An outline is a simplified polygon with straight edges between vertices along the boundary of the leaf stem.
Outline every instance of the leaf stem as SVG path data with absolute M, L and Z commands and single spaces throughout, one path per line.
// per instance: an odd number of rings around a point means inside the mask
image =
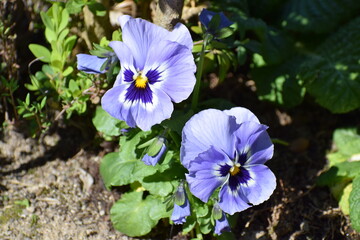
M 192 98 L 191 110 L 192 109 L 194 112 L 196 109 L 198 104 L 200 87 L 201 83 L 202 74 L 203 72 L 203 68 L 205 53 L 206 46 L 211 36 L 212 35 L 206 34 L 205 35 L 204 40 L 202 44 L 202 49 L 200 53 L 200 58 L 197 67 L 196 78 L 196 82 L 193 93 Z

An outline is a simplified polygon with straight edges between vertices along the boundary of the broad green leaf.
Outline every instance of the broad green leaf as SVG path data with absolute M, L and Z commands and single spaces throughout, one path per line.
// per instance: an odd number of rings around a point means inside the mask
M 341 210 L 345 215 L 349 215 L 350 210 L 349 207 L 349 197 L 352 190 L 352 183 L 349 183 L 343 190 L 339 200 L 339 205 Z
M 67 38 L 66 39 L 64 45 L 64 51 L 66 51 L 71 52 L 76 42 L 77 38 L 74 34 L 73 36 L 71 36 Z
M 172 117 L 171 118 L 164 121 L 163 122 L 162 124 L 167 127 L 179 134 L 181 137 L 182 131 L 182 129 L 186 122 L 190 119 L 193 114 L 193 110 L 192 112 L 191 110 L 184 113 L 184 111 L 176 110 L 172 113 Z
M 290 30 L 307 33 L 327 33 L 334 29 L 340 24 L 357 14 L 360 9 L 360 2 L 357 0 L 330 0 L 326 1 L 320 0 L 290 0 L 285 7 L 283 16 L 281 22 L 283 27 Z
M 57 36 L 55 32 L 52 30 L 48 28 L 46 28 L 45 31 L 45 36 L 48 42 L 51 44 L 52 42 L 57 40 Z
M 136 181 L 141 181 L 144 177 L 149 176 L 155 173 L 158 170 L 152 166 L 148 166 L 143 163 L 140 158 L 141 156 L 136 153 L 136 145 L 138 145 L 141 139 L 146 137 L 150 132 L 139 132 L 135 128 L 135 131 L 129 131 L 127 136 L 120 136 L 120 152 L 115 152 L 107 154 L 102 160 L 100 166 L 100 172 L 103 179 L 104 183 L 107 188 L 111 188 L 111 186 L 117 186 L 126 185 Z
M 359 176 L 355 178 L 352 185 L 352 190 L 350 194 L 349 200 L 350 212 L 350 218 L 352 227 L 359 232 L 360 232 L 360 176 Z
M 51 54 L 49 50 L 45 47 L 41 45 L 35 44 L 29 44 L 29 48 L 34 55 L 35 57 L 44 62 L 49 63 L 51 59 Z
M 122 155 L 121 152 L 114 152 L 106 155 L 102 160 L 100 166 L 100 173 L 104 182 L 105 186 L 109 189 L 113 186 L 119 186 L 126 185 L 132 183 L 136 181 L 141 181 L 145 177 L 154 174 L 157 170 L 152 166 L 148 166 L 143 163 L 140 159 L 132 158 L 127 158 Z
M 360 175 L 360 161 L 355 161 L 353 162 L 342 162 L 331 167 L 328 171 L 323 173 L 319 176 L 317 180 L 317 184 L 321 186 L 327 185 L 328 186 L 332 186 L 340 182 L 344 182 L 349 181 Z
M 175 164 L 171 165 L 166 165 L 168 166 L 167 170 L 159 172 L 159 171 L 154 174 L 155 175 L 148 176 L 142 179 L 141 182 L 144 188 L 150 192 L 151 194 L 160 196 L 164 197 L 168 195 L 174 191 L 174 188 L 180 180 L 184 178 L 185 174 L 185 169 L 179 164 Z
M 349 159 L 353 156 L 360 153 L 360 136 L 357 132 L 357 128 L 344 128 L 342 129 L 336 129 L 333 135 L 333 140 L 337 148 L 337 152 L 328 154 L 327 156 L 329 160 L 331 166 L 339 162 L 341 162 L 345 161 Z
M 360 16 L 343 27 L 328 38 L 325 42 L 321 44 L 302 66 L 300 72 L 300 79 L 304 82 L 308 93 L 312 95 L 318 103 L 329 110 L 334 113 L 345 113 L 360 107 L 360 66 L 359 62 L 360 56 Z
M 119 136 L 121 133 L 122 128 L 120 127 L 126 128 L 126 124 L 122 121 L 115 118 L 111 116 L 100 106 L 96 107 L 96 111 L 92 121 L 97 131 L 101 132 L 108 136 Z
M 110 211 L 110 217 L 115 229 L 129 236 L 133 237 L 138 236 L 142 236 L 150 232 L 152 228 L 156 225 L 159 219 L 165 216 L 169 216 L 166 214 L 165 204 L 163 204 L 161 200 L 157 199 L 152 196 L 148 196 L 147 198 L 143 200 L 143 192 L 132 192 L 123 194 L 121 199 L 116 202 L 112 207 Z
M 280 65 L 259 67 L 252 69 L 251 73 L 256 83 L 257 89 L 257 93 L 261 100 L 267 100 L 273 102 L 288 108 L 293 107 L 301 103 L 305 94 L 305 90 L 301 83 L 296 75 L 298 67 L 302 60 L 302 57 L 294 57 Z
M 196 224 L 196 220 L 194 216 L 193 215 L 186 217 L 186 221 L 183 225 L 183 229 L 182 229 L 184 234 L 188 233 L 194 228 Z
M 79 13 L 82 9 L 85 4 L 85 0 L 68 0 L 66 3 L 65 8 L 67 9 L 68 13 L 73 14 Z

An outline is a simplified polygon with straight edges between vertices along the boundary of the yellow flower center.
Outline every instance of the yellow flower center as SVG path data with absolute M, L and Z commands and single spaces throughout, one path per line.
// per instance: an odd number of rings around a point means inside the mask
M 144 77 L 141 73 L 136 76 L 134 76 L 135 83 L 135 87 L 144 89 L 145 88 L 148 81 L 148 79 L 145 75 Z
M 231 175 L 234 176 L 238 173 L 240 172 L 240 166 L 242 166 L 238 163 L 235 164 L 235 165 L 231 167 L 230 172 Z

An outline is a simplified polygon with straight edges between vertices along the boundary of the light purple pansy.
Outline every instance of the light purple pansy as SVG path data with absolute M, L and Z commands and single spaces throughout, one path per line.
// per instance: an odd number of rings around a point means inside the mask
M 190 214 L 190 204 L 186 194 L 186 192 L 182 183 L 181 182 L 175 194 L 175 200 L 173 212 L 171 218 L 171 219 L 174 223 L 175 224 L 182 224 L 186 222 L 186 217 L 191 215 Z
M 239 107 L 224 111 L 212 109 L 205 110 L 193 116 L 185 125 L 182 133 L 181 162 L 189 171 L 186 177 L 190 190 L 193 194 L 204 202 L 206 202 L 216 189 L 220 187 L 219 198 L 219 205 L 224 212 L 231 214 L 245 210 L 253 205 L 257 205 L 268 199 L 273 192 L 276 186 L 276 178 L 272 172 L 264 163 L 273 157 L 273 145 L 269 136 L 266 131 L 268 127 L 259 123 L 259 121 L 253 113 L 245 108 Z
M 77 66 L 78 70 L 83 71 L 87 73 L 94 74 L 104 73 L 107 70 L 100 70 L 102 66 L 107 60 L 107 58 L 101 58 L 93 55 L 85 54 L 77 54 Z
M 147 21 L 140 19 L 135 19 L 128 16 L 123 16 L 119 19 L 122 30 L 122 37 L 123 41 L 112 41 L 109 45 L 114 51 L 120 61 L 121 69 L 112 88 L 106 92 L 102 99 L 102 106 L 111 116 L 124 121 L 131 127 L 138 127 L 143 130 L 149 130 L 153 125 L 157 124 L 170 117 L 173 111 L 173 102 L 178 103 L 188 98 L 192 91 L 196 82 L 194 74 L 196 67 L 191 50 L 193 45 L 192 39 L 189 31 L 183 24 L 179 23 L 175 26 L 174 30 L 170 32 L 163 28 Z

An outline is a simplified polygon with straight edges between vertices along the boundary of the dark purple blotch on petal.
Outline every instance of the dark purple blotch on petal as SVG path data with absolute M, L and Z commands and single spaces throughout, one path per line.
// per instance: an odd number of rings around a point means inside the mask
M 139 101 L 143 103 L 152 103 L 153 96 L 151 95 L 153 94 L 149 86 L 147 84 L 145 88 L 138 88 L 135 86 L 135 82 L 132 82 L 131 84 L 126 91 L 127 91 L 125 95 L 125 99 L 132 102 Z

